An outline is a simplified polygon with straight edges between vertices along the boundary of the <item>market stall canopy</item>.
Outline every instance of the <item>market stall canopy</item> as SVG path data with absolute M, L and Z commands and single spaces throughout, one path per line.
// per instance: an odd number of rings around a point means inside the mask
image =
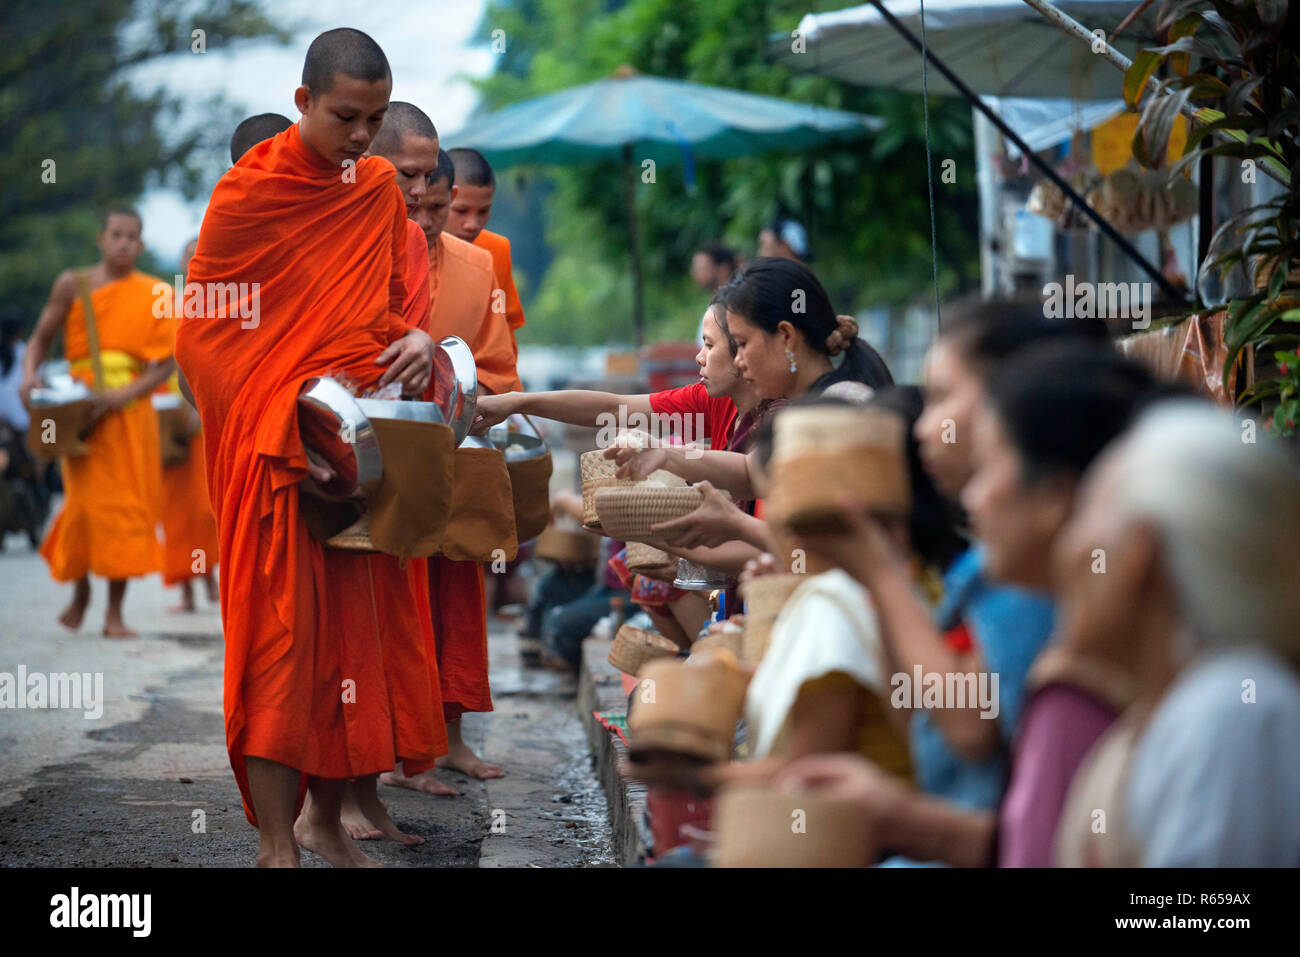
M 925 0 L 926 45 L 979 95 L 1094 100 L 1122 98 L 1122 74 L 1079 42 L 1068 37 L 1022 0 Z M 804 15 L 795 33 L 775 35 L 769 42 L 768 57 L 795 71 L 830 76 L 852 84 L 922 92 L 921 63 L 916 51 L 885 20 L 872 3 L 836 11 Z M 1103 29 L 1106 39 L 1128 56 L 1157 40 L 1154 25 L 1157 4 L 1151 6 L 1123 31 L 1117 42 L 1110 39 L 1116 28 L 1138 5 L 1137 0 L 1062 0 L 1054 5 L 1092 30 Z M 886 0 L 885 7 L 919 38 L 921 31 L 920 0 Z M 932 68 L 926 81 L 931 94 L 956 95 L 957 91 Z
M 1127 110 L 1126 104 L 1123 99 L 1105 101 L 1077 101 L 1065 99 L 1010 98 L 989 96 L 984 99 L 1033 151 L 1042 151 L 1069 141 L 1077 130 L 1089 131 Z M 1007 140 L 1005 146 L 1010 156 L 1017 157 L 1021 153 L 1013 141 Z
M 511 105 L 493 113 L 472 119 L 465 128 L 444 138 L 449 146 L 477 148 L 496 168 L 525 164 L 572 165 L 589 161 L 625 158 L 628 147 L 638 163 L 650 158 L 658 164 L 682 163 L 684 156 L 717 159 L 754 155 L 779 150 L 796 150 L 860 138 L 885 126 L 880 118 L 736 90 L 625 72 L 619 75 Z

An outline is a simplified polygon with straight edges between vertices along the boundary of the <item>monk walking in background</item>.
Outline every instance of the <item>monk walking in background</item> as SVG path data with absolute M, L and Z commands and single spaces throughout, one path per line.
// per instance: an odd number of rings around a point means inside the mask
M 232 164 L 238 163 L 239 159 L 254 146 L 277 135 L 290 127 L 293 123 L 289 118 L 277 113 L 264 113 L 247 118 L 239 123 L 231 137 L 230 150 Z
M 143 250 L 141 217 L 132 209 L 116 208 L 106 214 L 98 240 L 102 261 L 84 270 L 67 269 L 58 276 L 34 330 L 25 354 L 21 394 L 26 401 L 39 382 L 38 368 L 61 329 L 72 376 L 94 388 L 95 425 L 87 440 L 89 452 L 62 461 L 65 501 L 39 549 L 56 581 L 75 583 L 72 600 L 57 620 L 69 629 L 79 629 L 91 596 L 90 573 L 110 580 L 103 635 L 115 638 L 137 637 L 124 621 L 122 608 L 128 579 L 160 570 L 162 557 L 156 531 L 161 490 L 161 471 L 157 415 L 148 397 L 174 370 L 171 285 L 134 269 Z M 32 416 L 32 430 L 44 427 L 38 410 Z
M 405 394 L 422 394 L 432 369 L 433 342 L 404 321 L 407 234 L 405 205 L 387 160 L 364 156 L 388 109 L 392 73 L 380 46 L 359 30 L 337 29 L 322 34 L 310 45 L 295 103 L 302 115 L 298 124 L 251 148 L 214 188 L 190 270 L 190 287 L 208 291 L 208 308 L 181 319 L 176 352 L 202 418 L 208 473 L 223 563 L 220 587 L 226 648 L 224 700 L 228 750 L 249 819 L 260 831 L 259 865 L 296 867 L 300 845 L 338 866 L 375 866 L 342 828 L 340 816 L 345 781 L 394 768 L 396 716 L 386 678 L 384 622 L 394 621 L 392 606 L 379 610 L 380 595 L 359 556 L 324 547 L 310 536 L 300 509 L 301 495 L 326 495 L 333 471 L 304 447 L 298 430 L 297 397 L 307 379 L 335 374 L 365 390 L 399 381 Z M 420 739 L 419 754 L 401 755 L 409 761 L 432 761 L 438 737 L 431 712 L 406 734 Z M 409 588 L 382 599 L 409 602 L 401 617 L 419 615 Z M 237 302 L 212 305 L 213 291 L 238 289 Z M 388 816 L 381 807 L 366 810 L 371 821 Z M 312 800 L 294 821 L 306 787 Z
M 478 151 L 466 148 L 448 150 L 455 167 L 456 190 L 446 228 L 454 236 L 489 252 L 492 256 L 499 293 L 494 296 L 494 309 L 505 314 L 517 362 L 517 332 L 525 323 L 524 313 L 513 278 L 510 241 L 504 236 L 486 229 L 490 216 L 495 193 L 495 176 L 489 163 Z
M 204 456 L 196 412 L 188 404 L 182 408 L 194 420 L 185 460 L 162 468 L 162 494 L 160 511 L 163 530 L 163 577 L 165 585 L 181 587 L 181 604 L 171 611 L 183 613 L 195 612 L 196 606 L 192 584 L 194 579 L 201 579 L 205 585 L 208 602 L 215 604 L 219 601 L 215 576 L 218 554 L 217 531 L 209 500 Z M 198 240 L 194 239 L 187 243 L 182 255 L 181 270 L 186 274 Z M 159 391 L 180 394 L 178 379 L 174 373 Z

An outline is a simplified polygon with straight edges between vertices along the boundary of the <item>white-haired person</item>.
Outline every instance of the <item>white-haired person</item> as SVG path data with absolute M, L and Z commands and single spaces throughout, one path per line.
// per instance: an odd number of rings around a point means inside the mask
M 1300 791 L 1300 586 L 1300 471 L 1276 441 L 1243 442 L 1243 428 L 1220 409 L 1181 401 L 1154 408 L 1098 463 L 1083 492 L 1081 506 L 1053 557 L 1066 627 L 1137 677 L 1139 697 L 1091 751 L 1077 775 L 1057 832 L 1056 863 L 1068 866 L 1300 866 L 1300 819 L 1295 803 Z M 1105 574 L 1094 574 L 1098 553 L 1105 556 Z

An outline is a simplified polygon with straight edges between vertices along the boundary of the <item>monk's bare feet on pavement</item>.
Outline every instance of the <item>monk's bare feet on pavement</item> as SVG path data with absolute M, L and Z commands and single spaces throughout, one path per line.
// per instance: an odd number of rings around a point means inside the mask
M 461 732 L 461 719 L 446 721 L 448 735 L 449 753 L 435 760 L 437 767 L 455 770 L 477 779 L 483 780 L 504 777 L 504 771 L 500 766 L 483 761 L 465 744 Z
M 126 626 L 124 622 L 119 618 L 115 620 L 106 619 L 103 631 L 103 637 L 118 639 L 132 639 L 138 637 L 138 632 Z
M 385 806 L 377 795 L 377 774 L 356 779 L 350 786 L 345 797 L 342 814 L 345 829 L 354 837 L 358 837 L 348 826 L 347 819 L 350 803 L 355 812 L 354 821 L 359 817 L 367 831 L 365 839 L 385 838 L 410 847 L 424 843 L 424 838 L 400 831 L 392 820 Z
M 259 848 L 257 864 L 258 868 L 297 868 L 301 867 L 300 858 L 300 853 L 296 844 L 286 846 L 263 846 Z
M 89 581 L 84 578 L 75 583 L 73 596 L 69 604 L 58 617 L 58 622 L 74 632 L 79 630 L 91 597 Z
M 302 810 L 293 827 L 294 838 L 299 846 L 318 855 L 335 867 L 383 867 L 380 863 L 364 853 L 343 829 L 338 812 L 328 809 L 313 801 L 309 793 Z
M 410 789 L 418 792 L 442 796 L 457 796 L 461 793 L 457 788 L 438 779 L 431 770 L 425 771 L 407 778 L 401 771 L 399 766 L 398 771 L 381 773 L 380 779 L 385 785 Z
M 384 835 L 382 831 L 369 821 L 360 808 L 357 801 L 354 786 L 349 783 L 344 795 L 340 816 L 340 820 L 344 830 L 353 840 L 374 840 L 381 839 Z
M 138 637 L 138 633 L 126 626 L 123 618 L 122 609 L 126 587 L 126 580 L 109 580 L 109 600 L 105 618 L 105 623 L 103 633 L 104 637 L 126 639 Z
M 219 593 L 216 578 L 210 570 L 204 577 L 208 601 L 212 604 L 219 604 Z

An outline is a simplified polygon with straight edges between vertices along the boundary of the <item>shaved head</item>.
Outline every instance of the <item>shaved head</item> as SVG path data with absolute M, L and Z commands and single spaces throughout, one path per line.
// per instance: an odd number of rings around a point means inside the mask
M 448 151 L 455 168 L 455 177 L 461 186 L 483 187 L 495 189 L 495 178 L 491 167 L 483 155 L 474 149 L 464 148 L 458 148 Z
M 254 145 L 277 135 L 292 125 L 292 120 L 278 113 L 265 113 L 246 118 L 236 128 L 230 140 L 231 162 L 236 163 Z
M 456 185 L 456 171 L 454 163 L 447 151 L 439 150 L 437 169 L 429 176 L 428 186 L 436 186 L 444 181 L 448 190 Z
M 391 101 L 384 117 L 383 125 L 372 141 L 371 152 L 380 155 L 387 156 L 400 150 L 407 137 L 416 137 L 434 141 L 438 141 L 438 133 L 431 119 L 421 110 L 412 104 L 402 101 Z
M 311 44 L 307 52 L 302 75 L 302 85 L 307 87 L 314 96 L 327 93 L 332 89 L 336 76 L 341 74 L 367 83 L 391 80 L 391 71 L 386 57 L 379 45 L 368 34 L 349 28 L 338 28 L 321 33 Z
M 124 205 L 115 205 L 106 209 L 101 221 L 101 232 L 108 228 L 110 221 L 113 216 L 125 216 L 133 218 L 136 222 L 138 227 L 142 228 L 142 219 L 138 211 L 131 207 Z

